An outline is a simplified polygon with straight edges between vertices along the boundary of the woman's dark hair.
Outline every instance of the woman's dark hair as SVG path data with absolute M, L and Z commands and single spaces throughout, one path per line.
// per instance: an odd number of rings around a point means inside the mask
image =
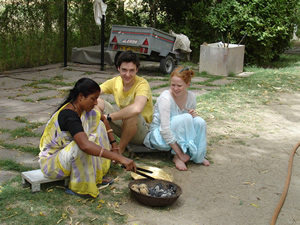
M 69 94 L 64 101 L 58 108 L 56 111 L 57 111 L 63 106 L 69 102 L 71 102 L 75 101 L 79 94 L 82 93 L 84 97 L 88 97 L 87 96 L 96 92 L 100 92 L 101 91 L 100 87 L 94 80 L 87 78 L 81 78 L 75 83 L 74 87 L 70 90 Z
M 136 65 L 137 70 L 138 69 L 140 65 L 140 60 L 138 56 L 134 53 L 131 51 L 125 51 L 121 53 L 118 58 L 117 63 L 118 68 L 120 67 L 123 62 L 129 62 L 127 63 L 131 62 Z

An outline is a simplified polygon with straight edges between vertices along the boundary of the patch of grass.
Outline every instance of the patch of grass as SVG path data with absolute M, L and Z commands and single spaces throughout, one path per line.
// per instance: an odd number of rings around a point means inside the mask
M 300 66 L 300 55 L 294 54 L 282 54 L 281 56 L 280 54 L 279 60 L 273 62 L 268 66 L 271 68 L 279 68 L 292 67 L 296 65 Z
M 167 87 L 170 85 L 168 84 L 164 84 L 160 85 L 157 86 L 153 87 L 152 86 L 152 90 L 161 89 L 159 88 Z
M 196 82 L 194 83 L 208 86 L 217 86 L 212 84 L 210 83 L 216 80 L 223 79 L 226 77 L 222 76 L 211 75 L 206 72 L 200 72 L 202 73 L 196 72 L 195 75 L 197 77 L 209 78 L 207 80 L 200 82 Z
M 30 122 L 24 117 L 18 116 L 13 119 L 18 122 L 25 123 L 29 124 Z
M 153 97 L 159 97 L 160 95 L 161 94 L 157 94 L 153 93 L 152 96 Z
M 82 75 L 90 75 L 95 74 L 95 72 L 86 72 Z
M 34 124 L 33 126 L 28 126 L 20 128 L 15 129 L 10 131 L 11 135 L 14 137 L 41 137 L 41 134 L 36 134 L 38 133 L 33 132 L 34 127 L 35 128 Z
M 292 68 L 274 69 L 251 69 L 256 73 L 248 77 L 237 81 L 229 85 L 223 86 L 218 89 L 197 98 L 197 111 L 206 118 L 212 118 L 219 119 L 232 117 L 235 113 L 246 108 L 246 105 L 267 104 L 273 99 L 276 93 L 283 92 L 292 92 L 299 91 L 300 84 L 299 73 L 296 67 Z
M 42 101 L 52 99 L 57 97 L 55 96 L 50 96 L 52 97 L 48 96 L 46 97 L 41 97 L 36 100 L 38 101 Z
M 64 68 L 64 70 L 69 71 L 73 71 L 75 69 L 71 68 Z
M 149 77 L 151 78 L 147 77 L 143 77 L 149 82 L 154 81 L 169 81 L 169 77 L 171 76 L 164 78 L 163 79 L 159 78 Z
M 104 189 L 100 190 L 100 195 L 96 199 L 90 198 L 82 198 L 75 196 L 66 194 L 62 186 L 63 182 L 60 181 L 51 183 L 43 184 L 39 193 L 32 194 L 30 188 L 23 188 L 20 181 L 22 177 L 18 176 L 2 186 L 1 187 L 1 197 L 0 206 L 2 210 L 0 212 L 0 224 L 44 224 L 46 220 L 48 224 L 124 224 L 128 215 L 120 213 L 118 208 L 123 202 L 128 201 L 128 197 L 130 196 L 129 189 L 123 185 L 120 189 L 116 186 L 112 185 Z
M 209 139 L 207 144 L 208 146 L 212 146 L 213 144 L 217 143 L 222 140 L 226 139 L 229 137 L 226 135 L 217 135 L 213 136 Z
M 236 124 L 237 122 L 243 124 L 247 121 L 251 121 L 255 120 L 255 109 L 257 105 L 267 105 L 276 100 L 279 93 L 296 93 L 300 91 L 300 72 L 299 68 L 300 64 L 300 56 L 291 56 L 283 55 L 280 67 L 276 68 L 274 63 L 269 69 L 253 67 L 245 67 L 245 71 L 254 72 L 254 74 L 248 77 L 237 80 L 231 84 L 223 86 L 204 95 L 197 97 L 197 113 L 206 120 L 208 127 L 213 125 L 215 120 L 220 124 L 224 120 L 224 126 L 230 125 L 232 123 Z M 220 141 L 226 139 L 226 135 L 220 134 L 209 134 L 208 142 L 208 146 L 214 145 Z M 258 135 L 254 133 L 249 135 L 252 137 L 256 137 Z M 237 127 L 233 128 L 233 130 L 240 129 Z M 242 145 L 246 143 L 238 143 Z
M 15 162 L 15 161 L 8 159 L 4 160 L 0 159 L 0 169 L 3 170 L 11 170 L 20 172 L 32 170 L 34 168 L 24 166 L 20 164 Z
M 246 145 L 246 142 L 243 140 L 235 140 L 234 143 L 241 145 Z
M 0 128 L 0 133 L 9 133 L 10 131 L 10 129 Z
M 17 128 L 13 130 L 6 129 L 0 130 L 3 132 L 9 133 L 14 137 L 40 137 L 41 135 L 34 132 L 33 130 L 43 125 L 43 123 L 35 122 L 37 123 L 32 123 L 25 118 L 25 117 L 18 116 L 13 119 L 18 122 L 24 123 L 28 124 L 25 126 L 27 127 Z
M 36 102 L 34 100 L 30 99 L 25 99 L 22 101 L 27 102 L 33 102 L 31 103 Z
M 237 75 L 235 73 L 231 72 L 228 74 L 228 77 L 235 77 Z
M 33 153 L 31 154 L 35 155 L 38 155 L 40 151 L 38 147 L 23 146 L 14 144 L 10 144 L 6 143 L 1 140 L 0 141 L 0 147 L 3 147 L 7 149 L 15 150 L 19 150 L 23 152 Z
M 73 86 L 75 82 L 71 83 L 62 82 L 62 80 L 61 76 L 57 76 L 52 79 L 43 79 L 36 81 L 34 81 L 28 84 L 24 85 L 25 86 L 33 87 L 36 88 L 40 88 L 42 87 L 39 87 L 39 84 L 51 84 L 57 86 Z M 42 86 L 44 87 L 41 88 L 46 89 L 52 89 L 54 88 L 46 87 Z

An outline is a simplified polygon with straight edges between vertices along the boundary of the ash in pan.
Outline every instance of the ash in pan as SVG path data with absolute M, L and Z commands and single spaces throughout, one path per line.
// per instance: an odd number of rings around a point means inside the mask
M 155 187 L 151 188 L 148 188 L 149 192 L 148 195 L 154 197 L 175 197 L 176 195 L 176 191 L 177 187 L 175 185 L 171 184 L 170 183 L 167 187 L 167 189 L 164 189 L 162 184 L 160 183 L 158 183 Z

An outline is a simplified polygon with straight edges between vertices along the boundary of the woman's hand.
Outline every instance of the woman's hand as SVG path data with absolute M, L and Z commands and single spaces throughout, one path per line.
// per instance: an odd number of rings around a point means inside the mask
M 187 111 L 189 112 L 188 113 L 191 115 L 192 115 L 193 118 L 198 116 L 197 112 L 195 111 L 197 110 L 191 109 Z
M 130 159 L 122 156 L 123 158 L 120 162 L 123 166 L 124 164 L 123 169 L 125 166 L 125 170 L 128 171 L 132 171 L 136 172 L 136 166 L 133 160 Z

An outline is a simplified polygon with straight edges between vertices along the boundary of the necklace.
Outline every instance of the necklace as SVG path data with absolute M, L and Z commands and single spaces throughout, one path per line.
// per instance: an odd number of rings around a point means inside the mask
M 75 111 L 77 111 L 77 110 L 74 104 L 72 103 L 74 102 L 70 102 L 72 105 Z

